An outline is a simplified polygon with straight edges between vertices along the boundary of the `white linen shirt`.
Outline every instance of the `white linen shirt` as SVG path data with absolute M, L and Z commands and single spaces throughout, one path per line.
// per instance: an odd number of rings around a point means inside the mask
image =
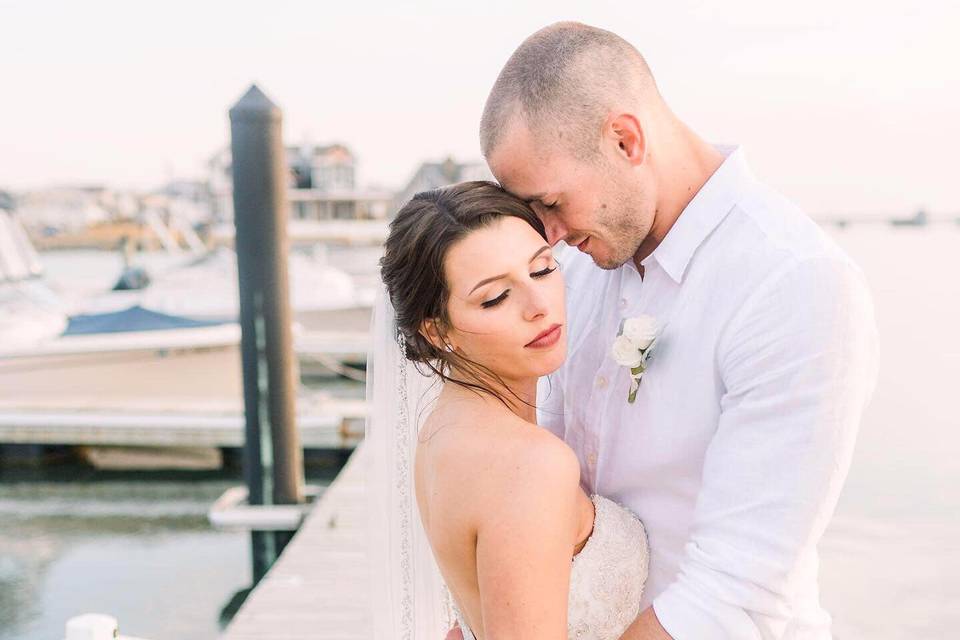
M 659 246 L 643 261 L 644 279 L 631 261 L 615 270 L 600 270 L 588 256 L 570 247 L 559 253 L 567 289 L 568 358 L 559 371 L 540 380 L 538 422 L 565 440 L 579 455 L 584 489 L 610 498 L 635 512 L 646 525 L 651 553 L 650 572 L 640 610 L 652 604 L 662 626 L 677 640 L 748 639 L 760 638 L 829 639 L 831 619 L 819 604 L 817 545 L 833 512 L 850 463 L 859 421 L 877 377 L 877 335 L 870 296 L 860 269 L 800 209 L 752 177 L 739 148 L 719 148 L 728 157 L 687 206 Z M 664 328 L 633 404 L 628 403 L 629 373 L 609 353 L 623 319 L 643 314 L 655 316 Z

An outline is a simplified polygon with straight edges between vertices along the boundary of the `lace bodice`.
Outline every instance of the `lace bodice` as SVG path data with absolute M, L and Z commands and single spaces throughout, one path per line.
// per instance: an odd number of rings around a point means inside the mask
M 632 512 L 604 497 L 595 494 L 591 497 L 596 509 L 593 532 L 580 552 L 572 560 L 568 606 L 568 638 L 572 640 L 616 640 L 637 617 L 643 588 L 648 571 L 648 554 L 646 534 L 642 524 Z M 477 640 L 455 605 L 454 610 L 465 640 Z

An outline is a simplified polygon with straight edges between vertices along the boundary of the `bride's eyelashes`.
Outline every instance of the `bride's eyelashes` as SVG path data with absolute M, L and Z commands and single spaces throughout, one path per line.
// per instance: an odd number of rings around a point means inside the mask
M 539 278 L 544 277 L 555 271 L 556 271 L 557 267 L 555 266 L 553 267 L 549 267 L 537 272 L 530 275 L 534 278 Z
M 484 309 L 493 307 L 501 303 L 505 298 L 506 300 L 509 290 L 508 289 L 495 299 L 483 302 L 481 305 Z
M 490 308 L 499 304 L 508 297 L 509 289 L 507 289 L 496 298 L 481 303 L 482 308 Z M 557 270 L 557 266 L 549 267 L 529 275 L 533 278 L 542 278 Z

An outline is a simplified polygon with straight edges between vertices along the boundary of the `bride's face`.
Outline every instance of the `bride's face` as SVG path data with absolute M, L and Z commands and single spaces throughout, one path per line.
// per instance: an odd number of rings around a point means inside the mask
M 447 341 L 463 356 L 490 369 L 507 381 L 542 376 L 557 370 L 566 356 L 566 336 L 564 294 L 564 282 L 551 248 L 537 232 L 521 219 L 504 215 L 485 227 L 472 232 L 448 250 L 444 265 L 446 281 L 449 288 L 448 315 L 451 325 L 446 332 Z

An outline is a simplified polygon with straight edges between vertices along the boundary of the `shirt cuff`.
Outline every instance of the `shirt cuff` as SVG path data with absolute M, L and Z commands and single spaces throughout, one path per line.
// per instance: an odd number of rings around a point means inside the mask
M 674 640 L 762 640 L 761 633 L 742 609 L 717 601 L 706 602 L 695 592 L 686 588 L 680 582 L 676 582 L 652 601 L 652 606 L 659 622 Z

